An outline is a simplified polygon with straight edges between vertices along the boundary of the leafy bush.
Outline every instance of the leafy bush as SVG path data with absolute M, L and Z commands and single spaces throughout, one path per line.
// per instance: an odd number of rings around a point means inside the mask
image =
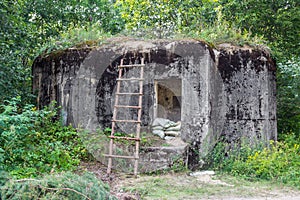
M 43 110 L 38 110 L 32 105 L 27 105 L 22 108 L 18 106 L 20 103 L 20 98 L 15 98 L 1 106 L 3 111 L 0 115 L 0 168 L 18 177 L 26 177 L 35 176 L 41 173 L 53 171 L 69 170 L 78 165 L 81 159 L 87 156 L 87 153 L 77 132 L 74 128 L 62 126 L 60 122 L 52 120 L 57 114 L 55 109 L 52 109 L 53 105 L 51 105 Z
M 269 147 L 261 147 L 251 148 L 249 144 L 245 143 L 241 147 L 236 149 L 226 150 L 227 146 L 223 143 L 218 144 L 210 156 L 210 161 L 211 167 L 237 176 L 241 176 L 250 179 L 258 179 L 271 180 L 299 187 L 300 177 L 300 139 L 295 136 L 295 134 L 287 134 L 284 141 L 278 142 L 270 141 Z
M 41 179 L 23 179 L 17 180 L 9 178 L 5 185 L 0 186 L 1 191 L 0 195 L 0 199 L 9 199 L 13 200 L 22 199 L 58 199 L 56 200 L 65 199 L 75 200 L 88 199 L 99 199 L 112 200 L 117 198 L 110 195 L 109 191 L 109 187 L 102 182 L 98 179 L 92 174 L 86 173 L 81 176 L 68 172 L 65 173 L 45 176 Z
M 296 136 L 300 137 L 300 82 L 300 57 L 294 57 L 286 61 L 278 63 L 277 84 L 277 105 L 278 123 L 279 139 L 281 139 L 282 133 L 291 132 L 295 132 Z

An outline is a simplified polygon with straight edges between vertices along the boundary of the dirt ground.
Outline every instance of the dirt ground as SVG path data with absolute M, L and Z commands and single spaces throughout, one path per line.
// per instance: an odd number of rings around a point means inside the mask
M 111 193 L 121 200 L 138 200 L 142 199 L 173 200 L 198 200 L 205 199 L 228 200 L 300 200 L 300 191 L 295 189 L 274 183 L 260 181 L 258 182 L 253 182 L 235 178 L 227 175 L 216 175 L 214 172 L 210 171 L 187 173 L 171 173 L 155 175 L 140 175 L 136 178 L 132 176 L 120 173 L 112 173 L 109 177 L 106 173 L 106 167 L 98 162 L 91 162 L 82 164 L 80 169 L 92 172 L 101 180 L 110 185 Z

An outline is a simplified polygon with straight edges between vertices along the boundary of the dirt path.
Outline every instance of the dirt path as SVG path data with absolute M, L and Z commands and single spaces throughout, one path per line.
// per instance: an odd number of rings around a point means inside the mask
M 124 174 L 113 174 L 110 176 L 106 176 L 106 167 L 99 164 L 90 164 L 90 163 L 84 166 L 87 170 L 96 174 L 98 178 L 99 178 L 110 185 L 112 193 L 120 199 L 123 200 L 139 199 L 154 200 L 200 200 L 204 199 L 223 200 L 300 200 L 300 191 L 292 188 L 268 182 L 258 181 L 260 182 L 252 181 L 252 182 L 226 175 L 216 175 L 211 171 L 191 173 L 180 173 L 153 175 L 142 175 L 137 178 L 131 177 Z

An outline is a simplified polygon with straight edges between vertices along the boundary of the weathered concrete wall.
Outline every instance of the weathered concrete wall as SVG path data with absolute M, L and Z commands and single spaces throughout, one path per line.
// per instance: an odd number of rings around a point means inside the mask
M 220 51 L 218 68 L 222 78 L 224 87 L 226 100 L 224 129 L 223 128 L 222 134 L 230 142 L 234 141 L 239 143 L 241 139 L 247 139 L 254 143 L 261 141 L 265 142 L 271 139 L 276 140 L 277 135 L 276 116 L 276 86 L 275 75 L 276 69 L 274 63 L 265 51 L 246 49 L 224 49 Z
M 181 80 L 181 90 L 169 89 L 175 94 L 181 93 L 181 138 L 190 144 L 201 153 L 206 154 L 223 135 L 228 142 L 238 142 L 244 137 L 254 142 L 275 139 L 277 134 L 276 125 L 275 71 L 275 65 L 268 54 L 262 50 L 247 48 L 238 48 L 226 45 L 214 50 L 205 43 L 193 40 L 175 41 L 139 41 L 130 39 L 109 42 L 102 46 L 91 49 L 71 49 L 42 56 L 36 59 L 33 66 L 33 89 L 37 94 L 37 102 L 40 107 L 47 105 L 55 99 L 61 107 L 64 123 L 84 128 L 92 131 L 111 126 L 111 122 L 116 86 L 117 66 L 123 58 L 125 63 L 139 62 L 141 57 L 145 58 L 146 65 L 144 74 L 145 78 L 144 87 L 142 122 L 144 130 L 150 131 L 149 127 L 159 111 L 162 109 L 171 110 L 164 105 L 158 105 L 155 82 L 174 79 Z M 137 115 L 136 111 L 128 109 L 119 112 L 119 116 L 134 119 Z M 120 98 L 122 104 L 136 105 L 138 99 L 133 96 Z M 130 133 L 135 131 L 131 125 L 119 124 L 119 130 Z M 121 86 L 124 90 L 134 92 L 139 88 L 134 83 Z M 124 73 L 124 77 L 138 76 L 139 71 L 129 70 Z
M 90 49 L 70 49 L 66 51 L 59 51 L 51 54 L 39 57 L 36 59 L 32 68 L 33 80 L 33 93 L 37 95 L 37 103 L 39 107 L 45 106 L 51 103 L 51 101 L 56 101 L 58 105 L 62 106 L 64 119 L 66 124 L 72 123 L 72 115 L 67 116 L 66 113 L 72 113 L 72 106 L 69 101 L 70 94 L 73 89 L 73 82 L 76 77 L 81 64 L 90 52 Z

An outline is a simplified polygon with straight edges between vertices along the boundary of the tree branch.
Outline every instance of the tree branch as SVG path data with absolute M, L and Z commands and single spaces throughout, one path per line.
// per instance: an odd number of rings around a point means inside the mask
M 53 190 L 54 191 L 63 190 L 75 192 L 75 193 L 80 195 L 84 197 L 89 200 L 93 200 L 89 198 L 89 197 L 82 193 L 77 191 L 78 190 L 76 190 L 69 188 L 53 188 L 45 187 L 41 185 L 37 185 L 41 188 L 43 188 L 47 190 Z
M 37 186 L 44 189 L 49 190 L 56 191 L 63 190 L 75 192 L 77 194 L 82 196 L 88 200 L 93 200 L 91 199 L 87 196 L 86 195 L 71 188 L 51 188 L 43 186 L 40 184 L 37 185 Z M 34 181 L 41 181 L 37 179 L 21 179 L 19 180 L 15 180 L 15 182 L 19 182 Z

